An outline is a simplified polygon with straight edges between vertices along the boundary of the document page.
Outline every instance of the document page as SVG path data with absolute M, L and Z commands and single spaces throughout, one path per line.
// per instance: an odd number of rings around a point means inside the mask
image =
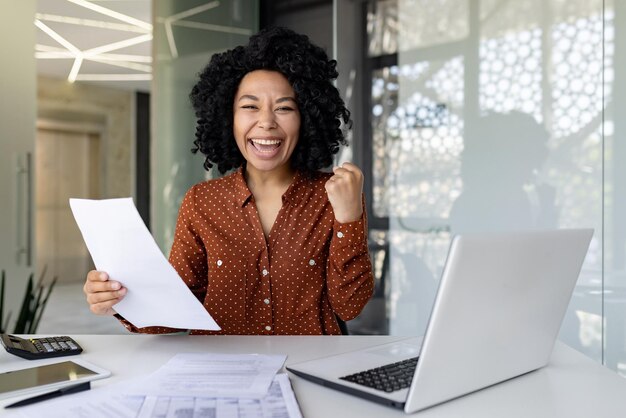
M 194 418 L 236 418 L 240 417 L 253 418 L 303 418 L 289 380 L 287 374 L 277 374 L 265 396 L 260 399 L 238 398 L 183 397 L 153 396 L 147 396 L 137 418 L 156 418 L 160 417 L 171 418 L 185 417 Z
M 219 330 L 220 328 L 197 298 L 192 293 L 162 253 L 141 218 L 131 198 L 99 200 L 70 199 L 70 205 L 77 223 L 97 269 L 108 273 L 111 279 L 121 282 L 128 290 L 126 296 L 114 307 L 117 312 L 137 327 L 161 326 L 185 329 Z
M 127 395 L 125 390 L 127 382 L 116 385 L 112 385 L 64 396 L 22 407 L 4 411 L 2 416 L 20 418 L 39 418 L 43 417 L 50 418 L 136 418 L 144 404 L 145 396 Z
M 205 418 L 303 418 L 287 374 L 276 374 L 267 393 L 260 399 L 229 397 L 187 396 L 175 397 L 171 396 L 127 395 L 129 387 L 141 385 L 144 379 L 110 386 L 70 395 L 10 411 L 5 411 L 6 417 L 25 418 L 166 418 L 172 417 Z
M 142 386 L 136 388 L 133 393 L 148 395 L 165 396 L 205 396 L 209 394 L 213 397 L 260 398 L 266 394 L 274 376 L 284 363 L 287 357 L 283 355 L 237 354 L 191 353 L 187 354 L 178 354 L 150 376 Z

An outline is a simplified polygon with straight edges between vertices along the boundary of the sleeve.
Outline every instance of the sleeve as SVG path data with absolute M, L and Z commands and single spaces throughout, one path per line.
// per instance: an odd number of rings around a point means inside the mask
M 119 314 L 115 313 L 114 317 L 118 319 L 121 324 L 131 333 L 154 334 L 164 334 L 183 333 L 187 333 L 187 330 L 165 327 L 154 326 L 148 327 L 138 328 Z
M 206 249 L 195 227 L 195 219 L 196 209 L 195 205 L 196 185 L 188 191 L 184 197 L 179 210 L 173 244 L 170 252 L 169 261 L 181 278 L 200 302 L 203 303 L 207 288 L 208 279 L 206 259 Z M 163 334 L 183 332 L 187 330 L 157 326 L 138 328 L 118 314 L 114 315 L 127 330 L 134 333 Z
M 328 296 L 332 309 L 342 320 L 347 321 L 353 319 L 358 316 L 373 294 L 373 287 L 374 283 L 371 263 L 368 250 L 367 237 L 367 219 L 363 197 L 363 214 L 361 219 L 347 223 L 341 223 L 336 220 L 334 222 L 327 264 L 327 288 Z

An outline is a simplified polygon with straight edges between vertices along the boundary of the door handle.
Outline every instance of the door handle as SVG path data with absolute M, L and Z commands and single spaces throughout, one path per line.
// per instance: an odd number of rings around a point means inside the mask
M 17 207 L 16 214 L 17 220 L 16 224 L 17 228 L 17 262 L 21 264 L 22 256 L 25 256 L 25 264 L 28 268 L 32 266 L 32 224 L 33 208 L 32 204 L 33 200 L 32 189 L 32 152 L 27 152 L 22 156 L 18 156 L 16 175 L 17 179 Z

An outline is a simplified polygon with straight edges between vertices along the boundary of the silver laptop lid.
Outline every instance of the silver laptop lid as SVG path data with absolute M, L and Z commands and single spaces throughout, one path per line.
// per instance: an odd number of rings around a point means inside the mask
M 445 401 L 539 368 L 547 364 L 593 233 L 591 229 L 491 234 L 471 234 L 455 237 L 451 245 L 413 380 L 404 410 L 410 413 Z

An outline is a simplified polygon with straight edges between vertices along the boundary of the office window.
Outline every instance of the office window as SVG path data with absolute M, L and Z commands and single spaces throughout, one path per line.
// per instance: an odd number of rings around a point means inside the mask
M 360 49 L 360 68 L 356 68 L 362 89 L 362 107 L 355 112 L 363 122 L 359 157 L 365 171 L 372 258 L 384 284 L 384 319 L 379 319 L 377 332 L 403 335 L 423 333 L 452 235 L 462 232 L 594 227 L 594 237 L 559 337 L 568 344 L 615 369 L 626 372 L 626 346 L 623 329 L 626 312 L 619 296 L 626 280 L 626 222 L 620 214 L 626 213 L 626 169 L 617 163 L 626 157 L 626 147 L 617 138 L 624 133 L 624 123 L 612 117 L 626 93 L 614 76 L 624 65 L 626 6 L 613 1 L 457 0 L 433 2 L 421 0 L 366 1 L 358 12 L 339 6 L 338 22 L 357 16 L 360 24 L 338 24 L 337 39 L 348 36 L 343 28 L 355 27 L 366 40 Z M 349 52 L 337 50 L 337 59 L 349 58 Z

